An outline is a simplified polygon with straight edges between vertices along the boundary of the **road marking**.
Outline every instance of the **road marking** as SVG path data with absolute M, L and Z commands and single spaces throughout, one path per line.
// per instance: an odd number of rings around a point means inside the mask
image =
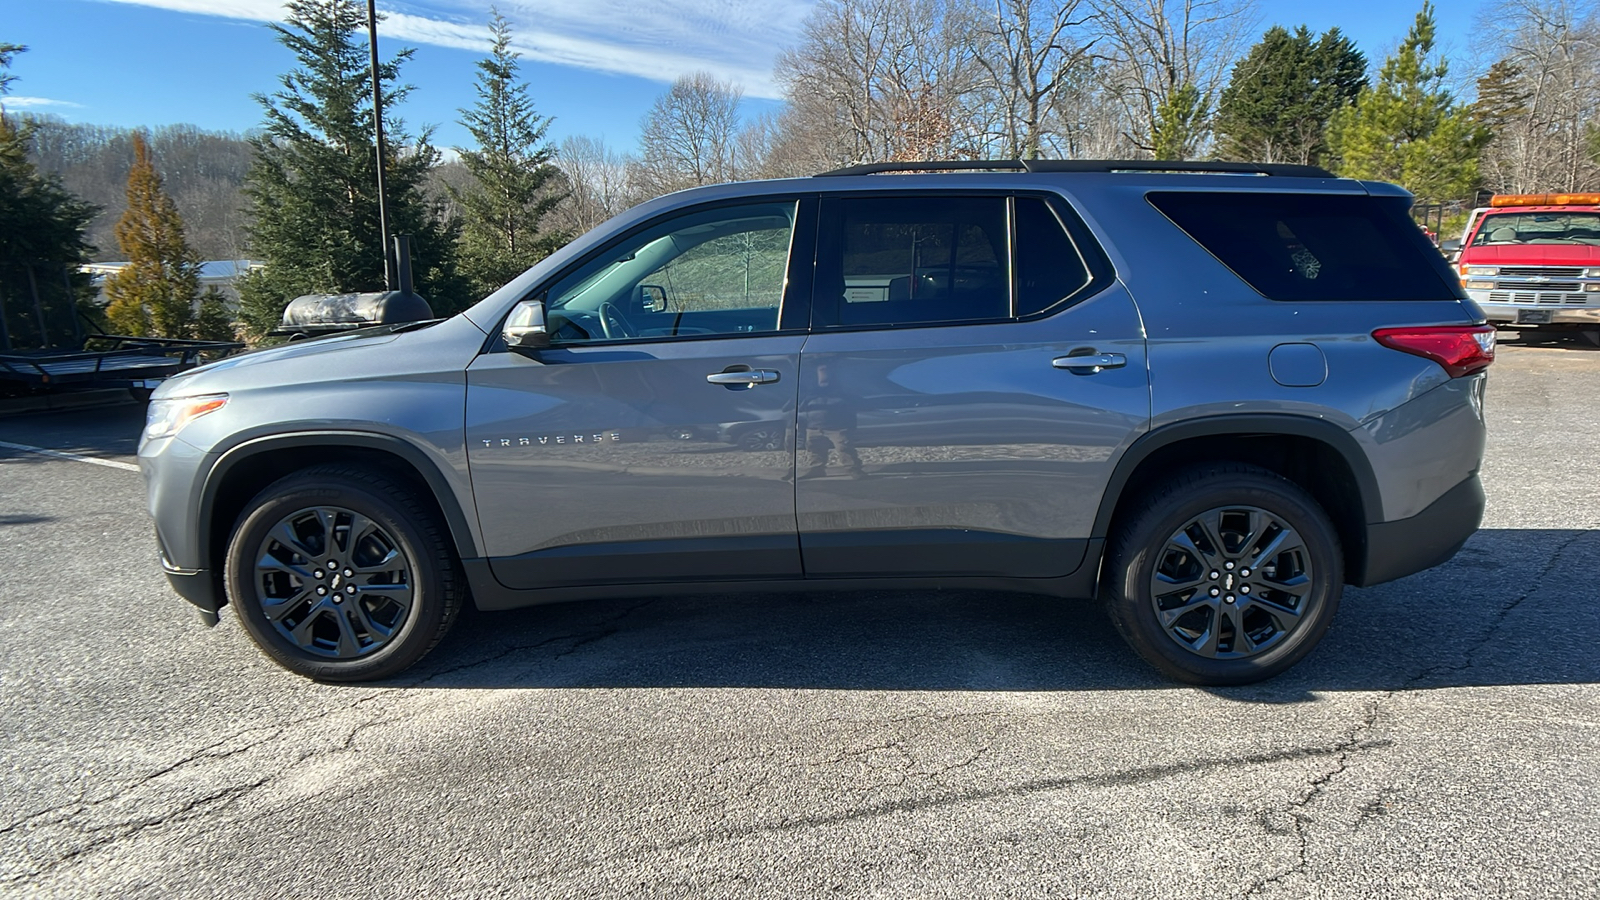
M 119 461 L 93 458 L 66 452 L 0 441 L 0 447 L 62 459 L 129 471 L 139 472 L 138 465 Z

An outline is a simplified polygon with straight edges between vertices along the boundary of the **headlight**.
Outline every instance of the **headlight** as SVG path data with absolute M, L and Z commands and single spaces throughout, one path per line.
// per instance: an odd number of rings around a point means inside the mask
M 1600 268 L 1590 268 L 1585 271 L 1585 277 L 1600 278 Z
M 1600 283 L 1586 283 L 1583 287 L 1584 291 L 1589 292 L 1600 292 Z
M 1497 267 L 1468 266 L 1465 274 L 1472 276 L 1492 276 L 1497 274 Z
M 228 401 L 228 394 L 210 394 L 194 396 L 153 400 L 148 405 L 146 426 L 142 440 L 149 441 L 175 435 L 194 419 L 222 408 Z
M 1474 280 L 1469 280 L 1465 282 L 1465 287 L 1470 290 L 1492 290 L 1495 286 L 1495 282 L 1491 280 L 1486 281 Z

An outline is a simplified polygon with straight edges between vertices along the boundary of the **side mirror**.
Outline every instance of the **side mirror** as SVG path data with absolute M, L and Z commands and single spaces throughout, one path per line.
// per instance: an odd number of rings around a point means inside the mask
M 1440 250 L 1447 255 L 1460 252 L 1461 244 L 1460 239 L 1447 239 L 1439 243 Z
M 638 306 L 642 311 L 651 312 L 661 312 L 667 309 L 667 296 L 665 288 L 658 285 L 642 284 L 638 286 L 639 293 Z
M 513 352 L 526 353 L 550 346 L 551 337 L 547 330 L 544 303 L 542 299 L 522 301 L 516 305 L 508 317 L 503 328 L 502 335 L 508 346 Z

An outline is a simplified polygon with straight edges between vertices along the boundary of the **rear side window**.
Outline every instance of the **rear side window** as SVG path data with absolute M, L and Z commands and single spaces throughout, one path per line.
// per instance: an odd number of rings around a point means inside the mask
M 911 198 L 841 198 L 828 201 L 818 256 L 817 311 L 830 325 L 847 326 L 913 324 L 1002 319 L 1010 315 L 1010 281 L 1006 205 L 1004 197 L 959 198 L 922 196 Z
M 1276 301 L 1384 300 L 1458 300 L 1459 289 L 1442 257 L 1408 216 L 1406 200 L 1363 196 L 1250 192 L 1153 192 L 1148 201 L 1259 293 Z

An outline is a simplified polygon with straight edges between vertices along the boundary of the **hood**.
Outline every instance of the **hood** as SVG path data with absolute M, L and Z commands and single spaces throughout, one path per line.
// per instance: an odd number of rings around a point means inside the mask
M 236 355 L 182 373 L 164 381 L 153 396 L 160 398 L 185 394 L 232 390 L 238 387 L 393 376 L 441 367 L 452 370 L 466 366 L 481 345 L 485 334 L 461 315 L 444 321 L 404 323 L 376 326 L 319 338 L 306 339 Z M 404 348 L 389 346 L 403 343 Z
M 1581 244 L 1504 244 L 1478 247 L 1464 248 L 1459 263 L 1474 265 L 1554 266 L 1600 266 L 1600 247 Z

